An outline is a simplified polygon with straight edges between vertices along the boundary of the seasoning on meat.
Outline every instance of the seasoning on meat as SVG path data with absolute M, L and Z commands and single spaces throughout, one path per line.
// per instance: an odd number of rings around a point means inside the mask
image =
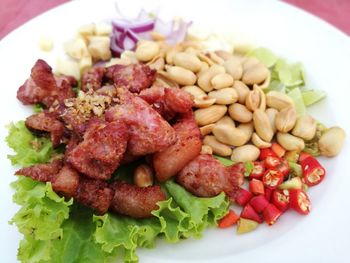
M 52 72 L 52 69 L 44 60 L 38 59 L 35 64 L 31 70 L 31 75 L 25 82 L 17 91 L 17 97 L 23 104 L 27 105 L 32 104 L 41 103 L 48 107 L 49 107 L 56 101 L 61 102 L 65 99 L 74 97 L 76 95 L 72 89 L 73 81 L 68 77 L 55 77 Z
M 93 90 L 95 91 L 101 88 L 102 87 L 102 83 L 105 71 L 105 68 L 101 67 L 94 67 L 84 72 L 81 78 L 81 90 L 86 91 Z
M 175 132 L 168 122 L 163 119 L 149 104 L 139 97 L 122 88 L 117 88 L 118 96 L 120 100 L 120 104 L 113 106 L 106 112 L 105 116 L 107 121 L 120 120 L 126 123 L 128 127 L 130 138 L 127 151 L 132 155 L 144 155 L 162 151 L 171 145 L 176 142 L 176 137 Z
M 174 129 L 176 133 L 177 139 L 176 143 L 172 145 L 165 150 L 161 152 L 154 154 L 153 159 L 153 165 L 156 172 L 156 176 L 159 181 L 163 182 L 167 180 L 171 177 L 175 175 L 182 169 L 191 161 L 200 154 L 202 144 L 201 139 L 201 134 L 199 129 L 193 116 L 192 111 L 191 111 L 183 115 L 183 117 L 174 125 Z
M 66 159 L 68 163 L 72 165 L 77 170 L 90 178 L 101 179 L 105 180 L 110 179 L 111 175 L 118 167 L 126 149 L 128 138 L 128 129 L 124 122 L 121 121 L 105 122 L 101 120 L 92 123 L 85 132 L 83 141 L 77 145 L 74 149 L 69 152 Z
M 124 215 L 130 216 L 134 218 L 146 218 L 152 216 L 151 211 L 158 209 L 157 202 L 162 201 L 166 199 L 166 195 L 161 190 L 160 186 L 139 187 L 120 181 L 115 181 L 112 185 L 115 191 L 113 199 L 111 205 L 111 210 Z
M 53 145 L 55 147 L 59 145 L 63 136 L 64 130 L 64 125 L 51 114 L 50 114 L 46 112 L 40 112 L 42 113 L 35 114 L 27 118 L 25 122 L 26 127 L 32 131 L 37 132 L 46 132 L 50 133 L 50 137 Z
M 171 120 L 175 117 L 176 113 L 185 113 L 191 110 L 193 105 L 193 101 L 190 94 L 177 88 L 166 88 L 154 85 L 150 88 L 146 89 L 140 92 L 139 96 L 150 104 L 161 116 L 167 120 Z
M 107 68 L 106 71 L 105 77 L 114 83 L 118 87 L 122 87 L 127 88 L 130 92 L 134 93 L 138 93 L 143 90 L 149 88 L 153 84 L 156 75 L 156 71 L 151 69 L 147 66 L 142 64 L 133 64 L 129 65 L 114 65 Z
M 243 173 L 244 167 L 242 163 L 239 163 L 232 166 L 226 167 L 223 165 L 211 155 L 207 154 L 201 154 L 187 165 L 187 166 L 183 168 L 176 178 L 179 184 L 186 188 L 188 191 L 197 196 L 204 197 L 213 197 L 223 192 L 228 193 L 232 192 L 236 187 L 243 184 Z

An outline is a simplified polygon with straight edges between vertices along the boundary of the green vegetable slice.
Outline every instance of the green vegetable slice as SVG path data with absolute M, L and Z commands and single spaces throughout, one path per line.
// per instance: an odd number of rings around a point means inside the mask
M 325 98 L 326 96 L 326 92 L 319 90 L 308 90 L 303 92 L 302 91 L 302 96 L 305 106 L 309 106 L 316 103 L 317 102 Z
M 247 54 L 249 56 L 253 56 L 255 57 L 264 64 L 265 64 L 265 66 L 269 68 L 273 66 L 274 66 L 278 59 L 278 57 L 270 50 L 266 48 L 261 47 L 259 48 L 254 49 Z
M 294 89 L 290 91 L 290 92 L 286 94 L 293 99 L 296 110 L 299 115 L 305 115 L 306 113 L 306 108 L 304 104 L 303 98 L 301 92 L 299 88 L 294 88 Z
M 220 161 L 220 163 L 226 166 L 230 166 L 234 164 L 235 163 L 231 160 L 227 158 L 222 157 L 215 155 L 213 155 L 214 158 Z

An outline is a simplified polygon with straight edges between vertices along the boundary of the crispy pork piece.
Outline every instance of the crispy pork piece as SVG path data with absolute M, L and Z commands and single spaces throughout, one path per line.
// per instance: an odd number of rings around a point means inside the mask
M 46 112 L 40 112 L 42 113 L 35 114 L 31 116 L 26 119 L 25 124 L 27 128 L 34 132 L 46 132 L 50 133 L 50 137 L 53 145 L 55 147 L 59 145 L 64 134 L 64 125 L 51 114 Z
M 131 65 L 115 65 L 111 66 L 106 69 L 105 77 L 118 87 L 122 87 L 127 88 L 130 92 L 134 93 L 138 93 L 142 90 L 149 88 L 153 84 L 156 75 L 156 71 L 143 64 L 133 64 Z
M 153 165 L 156 172 L 156 176 L 159 181 L 163 182 L 167 180 L 171 177 L 175 175 L 179 172 L 191 161 L 200 154 L 202 144 L 201 139 L 201 134 L 199 129 L 193 116 L 192 110 L 190 111 L 173 126 L 175 130 L 177 138 L 176 143 L 172 145 L 165 150 L 161 152 L 157 153 L 153 155 Z
M 115 190 L 111 189 L 107 183 L 101 180 L 91 179 L 81 176 L 77 190 L 73 197 L 80 203 L 91 208 L 98 213 L 102 214 L 106 213 L 111 203 L 113 196 Z
M 56 176 L 57 174 L 61 169 L 63 165 L 63 164 L 62 160 L 55 160 L 50 163 L 32 165 L 32 166 L 25 167 L 19 170 L 14 174 L 19 175 L 30 177 L 34 180 L 42 182 L 52 182 Z
M 154 85 L 150 88 L 144 90 L 140 92 L 139 96 L 150 104 L 161 116 L 167 120 L 171 120 L 175 117 L 176 113 L 185 113 L 191 110 L 192 106 L 193 106 L 193 102 L 192 98 L 190 94 L 177 88 L 166 88 Z
M 66 155 L 66 161 L 70 164 L 77 170 L 90 178 L 101 179 L 105 180 L 110 179 L 112 173 L 117 169 L 126 150 L 128 138 L 128 129 L 125 123 L 121 121 L 114 121 L 109 123 L 102 120 L 96 121 L 91 124 L 84 135 L 84 140 Z
M 123 182 L 117 181 L 112 184 L 112 186 L 115 191 L 113 199 L 111 205 L 110 209 L 115 212 L 135 218 L 146 218 L 152 216 L 151 211 L 158 209 L 157 202 L 162 201 L 166 199 L 166 195 L 162 192 L 160 186 L 140 187 Z
M 52 180 L 52 186 L 54 191 L 66 197 L 71 197 L 75 196 L 76 193 L 80 182 L 80 176 L 78 172 L 68 165 L 65 165 Z
M 166 148 L 175 143 L 176 139 L 175 131 L 168 122 L 163 119 L 148 103 L 139 97 L 122 88 L 117 89 L 120 102 L 121 103 L 110 108 L 105 114 L 105 116 L 107 121 L 120 120 L 126 123 L 128 126 L 130 137 L 127 150 L 129 154 L 136 156 L 149 154 L 165 150 Z
M 65 99 L 74 97 L 76 95 L 72 89 L 72 85 L 74 84 L 74 79 L 65 76 L 61 77 L 55 77 L 52 72 L 52 69 L 44 60 L 38 59 L 35 64 L 31 70 L 31 75 L 25 82 L 17 91 L 17 97 L 23 104 L 28 105 L 32 104 L 41 103 L 48 107 L 49 107 L 55 102 L 61 103 Z
M 223 165 L 211 155 L 207 154 L 201 154 L 185 167 L 182 170 L 178 175 L 176 179 L 178 183 L 184 187 L 193 194 L 200 197 L 212 197 L 217 195 L 222 192 L 231 193 L 238 186 L 243 185 L 243 179 L 244 165 L 240 163 L 227 167 Z
M 85 91 L 94 90 L 96 91 L 102 87 L 102 83 L 105 71 L 105 68 L 101 67 L 94 67 L 84 72 L 81 78 L 81 90 Z

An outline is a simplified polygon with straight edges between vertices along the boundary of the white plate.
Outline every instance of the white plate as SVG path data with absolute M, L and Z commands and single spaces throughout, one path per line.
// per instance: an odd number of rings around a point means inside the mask
M 222 32 L 240 32 L 257 44 L 268 47 L 277 53 L 292 60 L 301 60 L 307 71 L 307 83 L 311 87 L 328 91 L 327 100 L 312 108 L 311 112 L 327 125 L 342 125 L 350 135 L 349 123 L 350 43 L 349 38 L 328 24 L 298 9 L 277 1 L 166 1 L 145 1 L 141 5 L 140 1 L 128 0 L 121 4 L 126 13 L 136 14 L 142 6 L 151 11 L 160 6 L 161 14 L 165 17 L 181 16 L 191 20 L 196 24 Z M 348 165 L 349 146 L 347 142 L 342 153 L 336 158 L 324 161 L 328 174 L 324 182 L 309 191 L 313 205 L 313 211 L 306 217 L 288 211 L 273 227 L 260 226 L 257 231 L 237 237 L 233 228 L 227 230 L 211 229 L 205 232 L 204 238 L 200 240 L 190 239 L 173 245 L 160 242 L 155 250 L 138 250 L 141 262 L 181 262 L 198 260 L 202 262 L 240 262 L 244 260 L 251 262 L 330 262 L 343 262 L 347 259 L 350 237 L 350 212 L 349 208 L 350 192 L 350 178 Z M 0 57 L 1 93 L 0 100 L 1 128 L 0 148 L 1 153 L 0 244 L 2 251 L 1 262 L 15 262 L 18 243 L 21 238 L 15 227 L 7 223 L 18 208 L 11 201 L 12 191 L 8 184 L 14 180 L 14 170 L 5 156 L 10 152 L 4 142 L 6 132 L 4 125 L 11 121 L 21 119 L 30 114 L 30 110 L 19 103 L 16 99 L 16 90 L 29 75 L 31 67 L 37 58 L 43 58 L 53 65 L 61 48 L 61 42 L 70 39 L 79 25 L 115 16 L 113 1 L 85 1 L 71 2 L 44 14 L 27 23 L 2 40 L 0 44 Z M 55 49 L 52 54 L 41 53 L 37 44 L 40 35 L 48 35 L 54 39 Z

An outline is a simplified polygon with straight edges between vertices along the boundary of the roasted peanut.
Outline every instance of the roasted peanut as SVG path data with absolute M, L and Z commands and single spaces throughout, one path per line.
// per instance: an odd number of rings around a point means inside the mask
M 160 56 L 157 56 L 155 57 L 149 62 L 147 64 L 150 68 L 155 70 L 159 71 L 164 69 L 165 63 L 164 58 Z
M 195 98 L 194 101 L 194 106 L 198 108 L 206 108 L 210 106 L 215 104 L 216 100 L 216 98 L 211 98 L 208 96 L 206 96 L 200 99 Z
M 263 83 L 259 84 L 254 84 L 253 87 L 259 87 L 261 89 L 265 89 L 269 87 L 271 80 L 271 74 L 269 70 L 266 78 Z
M 305 140 L 310 140 L 315 136 L 316 132 L 317 124 L 315 120 L 309 115 L 299 116 L 296 122 L 295 126 L 292 131 L 292 134 Z
M 219 89 L 226 88 L 232 86 L 234 81 L 231 75 L 225 73 L 221 73 L 215 76 L 211 79 L 211 85 L 212 85 L 214 89 Z
M 299 152 L 305 148 L 305 144 L 303 139 L 299 138 L 288 133 L 284 133 L 278 132 L 277 135 L 277 142 L 288 151 L 297 151 Z
M 212 133 L 212 131 L 215 126 L 215 124 L 211 123 L 213 124 L 210 124 L 200 127 L 200 131 L 203 136 L 207 135 Z
M 224 67 L 217 65 L 213 65 L 208 69 L 206 70 L 201 73 L 200 74 L 198 78 L 198 83 L 199 87 L 203 89 L 204 91 L 208 92 L 214 89 L 214 88 L 211 83 L 211 79 L 215 76 L 221 73 L 225 73 L 225 71 Z
M 330 157 L 336 156 L 341 150 L 343 146 L 345 139 L 346 135 L 344 130 L 342 128 L 338 127 L 331 127 L 323 133 L 318 142 L 318 144 L 320 151 L 323 156 Z
M 243 82 L 239 81 L 235 80 L 237 81 L 234 81 L 233 87 L 236 91 L 238 95 L 238 102 L 241 104 L 245 104 L 246 98 L 250 90 Z
M 297 113 L 295 108 L 293 107 L 289 107 L 282 109 L 276 116 L 275 123 L 277 131 L 284 132 L 288 132 L 291 130 L 292 130 L 296 123 L 297 117 Z
M 232 76 L 234 80 L 238 80 L 242 78 L 243 70 L 242 64 L 241 64 L 240 60 L 235 57 L 232 57 L 227 60 L 223 64 L 226 70 L 226 72 Z
M 141 164 L 143 165 L 139 165 L 134 171 L 133 180 L 136 186 L 137 185 L 139 187 L 147 187 L 152 185 L 153 183 L 153 172 L 150 166 L 149 166 L 145 164 Z
M 260 62 L 257 58 L 253 57 L 243 57 L 242 60 L 243 71 L 247 71 L 250 68 L 259 64 L 260 64 Z
M 213 154 L 213 149 L 208 145 L 202 145 L 201 152 L 199 153 L 204 154 Z
M 258 109 L 254 111 L 253 116 L 254 127 L 256 131 L 256 132 L 259 136 L 259 137 L 265 141 L 270 142 L 274 134 L 273 130 L 270 123 L 269 119 L 267 115 L 263 110 Z
M 269 119 L 273 132 L 274 134 L 277 131 L 275 123 L 275 120 L 278 113 L 278 110 L 277 110 L 273 108 L 268 108 L 267 110 L 266 108 L 266 113 Z
M 197 78 L 195 74 L 191 71 L 187 69 L 181 67 L 175 66 L 168 66 L 166 68 L 168 75 L 169 78 L 174 81 L 181 85 L 193 85 L 196 81 Z
M 216 124 L 212 131 L 214 135 L 217 140 L 228 145 L 236 146 L 240 146 L 246 143 L 247 141 L 247 136 L 245 132 L 233 126 L 226 124 Z
M 224 50 L 217 50 L 219 51 L 215 51 L 215 54 L 222 58 L 222 59 L 226 61 L 227 60 L 228 60 L 233 57 L 233 54 Z
M 252 119 L 253 114 L 243 105 L 238 103 L 233 103 L 235 104 L 230 105 L 228 109 L 228 112 L 231 118 L 236 121 L 244 123 L 250 122 Z
M 182 91 L 183 90 L 189 93 L 196 99 L 202 99 L 206 97 L 207 95 L 204 91 L 197 86 L 193 85 L 191 86 L 186 86 L 182 87 Z
M 145 40 L 141 40 L 137 46 L 136 51 L 135 51 L 137 59 L 140 61 L 145 62 L 152 60 L 158 54 L 160 50 L 159 44 L 157 42 Z
M 246 97 L 245 105 L 250 111 L 254 111 L 257 109 L 265 110 L 266 106 L 266 100 L 264 92 L 260 89 L 261 88 L 256 87 L 251 91 L 249 91 Z
M 211 98 L 216 99 L 216 103 L 219 104 L 226 105 L 234 103 L 237 101 L 238 97 L 236 90 L 232 88 L 223 88 L 223 89 L 212 91 L 208 93 L 209 98 Z
M 197 122 L 200 126 L 208 125 L 209 124 L 214 123 L 220 119 L 225 115 L 227 111 L 227 107 L 222 105 L 213 105 L 207 108 L 199 109 L 194 112 L 195 118 Z
M 266 103 L 268 107 L 280 110 L 284 108 L 294 106 L 294 103 L 292 99 L 287 95 L 283 93 L 276 91 L 271 91 L 266 94 Z
M 232 154 L 232 150 L 229 146 L 218 141 L 215 137 L 216 136 L 206 135 L 203 140 L 203 144 L 206 145 L 210 146 L 212 149 L 213 153 L 222 156 L 229 156 Z
M 110 37 L 108 36 L 94 36 L 89 38 L 88 50 L 92 58 L 96 60 L 108 60 L 111 58 L 110 43 Z
M 178 45 L 176 45 L 171 47 L 166 50 L 165 59 L 167 64 L 173 64 L 173 59 L 175 54 L 182 51 L 182 47 Z
M 180 53 L 176 53 L 173 58 L 173 62 L 175 66 L 179 66 L 183 68 L 187 69 L 195 73 L 201 70 L 202 63 L 198 58 L 198 57 L 192 54 L 184 52 L 178 52 Z
M 268 77 L 269 71 L 263 64 L 259 63 L 248 68 L 243 72 L 242 80 L 245 84 L 249 85 L 258 84 L 262 83 Z
M 244 132 L 245 136 L 245 140 L 244 144 L 248 142 L 251 138 L 254 131 L 254 126 L 253 122 L 248 122 L 250 123 L 242 123 L 237 126 L 237 129 Z
M 255 133 L 254 132 L 251 139 L 254 145 L 259 148 L 266 148 L 271 147 L 272 144 L 269 142 L 264 141 Z
M 228 125 L 234 128 L 235 128 L 235 124 L 233 120 L 228 116 L 227 115 L 225 116 L 218 121 L 217 120 L 216 125 L 222 125 L 220 124 Z
M 255 161 L 259 157 L 260 151 L 258 148 L 253 145 L 246 145 L 238 147 L 237 147 L 233 149 L 231 157 L 231 160 L 234 162 L 242 162 Z

